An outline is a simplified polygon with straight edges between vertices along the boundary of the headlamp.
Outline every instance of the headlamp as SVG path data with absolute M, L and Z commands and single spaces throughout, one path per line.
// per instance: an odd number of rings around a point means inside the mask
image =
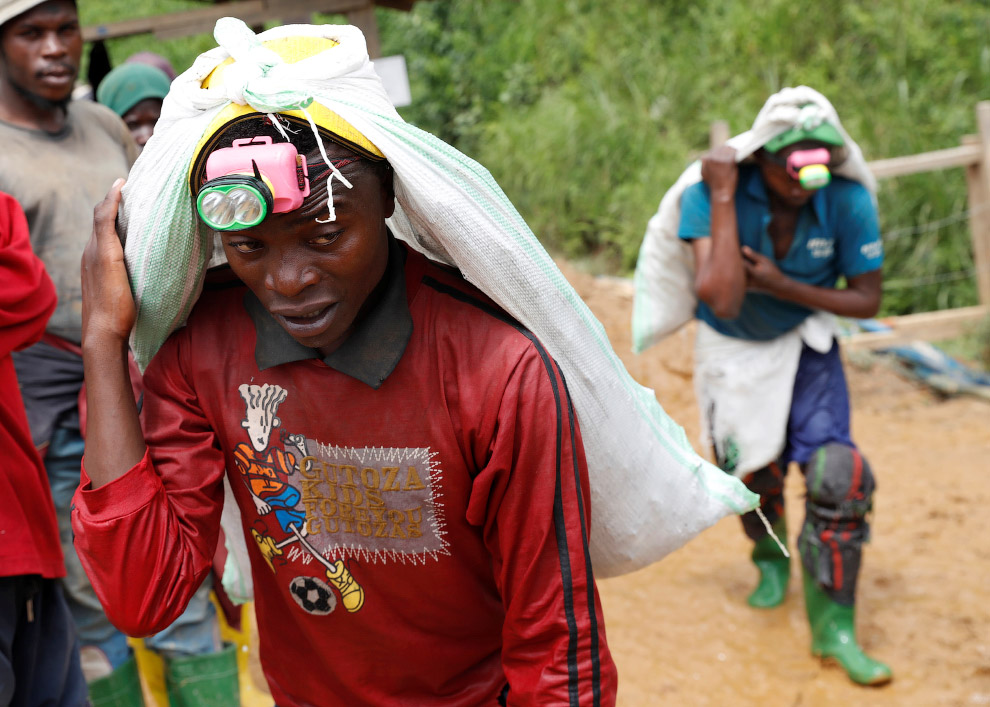
M 270 213 L 285 213 L 299 208 L 310 191 L 307 163 L 291 143 L 273 144 L 271 136 L 234 140 L 232 147 L 219 149 L 210 154 L 206 164 L 206 182 L 201 186 L 197 195 L 196 206 L 201 219 L 210 227 L 219 231 L 242 230 L 260 224 Z

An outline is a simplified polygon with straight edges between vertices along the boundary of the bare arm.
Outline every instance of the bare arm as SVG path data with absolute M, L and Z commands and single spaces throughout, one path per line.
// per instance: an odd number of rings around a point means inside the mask
M 709 188 L 711 237 L 697 239 L 692 242 L 696 265 L 695 290 L 698 297 L 710 307 L 719 319 L 733 319 L 738 316 L 746 292 L 746 275 L 739 245 L 734 196 L 738 178 L 738 169 L 735 159 L 735 150 L 726 144 L 711 151 L 702 158 L 702 177 Z
M 141 460 L 146 449 L 128 372 L 127 355 L 128 337 L 137 315 L 123 258 L 123 251 L 115 226 L 123 180 L 118 180 L 94 211 L 94 231 L 82 257 L 83 312 L 82 343 L 88 407 L 88 425 L 86 451 L 86 470 L 92 482 L 92 488 L 97 488 L 120 477 Z
M 772 260 L 744 246 L 742 252 L 745 265 L 749 290 L 761 292 L 811 308 L 827 311 L 837 315 L 859 318 L 873 317 L 879 309 L 881 299 L 882 271 L 878 269 L 848 279 L 847 287 L 842 290 L 815 286 L 792 279 L 783 274 Z

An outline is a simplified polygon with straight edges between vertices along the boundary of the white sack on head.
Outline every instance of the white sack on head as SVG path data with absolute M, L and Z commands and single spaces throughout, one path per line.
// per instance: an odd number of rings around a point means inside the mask
M 632 321 L 633 350 L 638 353 L 643 352 L 693 319 L 697 304 L 694 288 L 694 259 L 691 245 L 677 236 L 680 219 L 680 199 L 685 189 L 701 180 L 700 160 L 689 166 L 662 198 L 657 212 L 649 221 L 638 257 L 634 280 L 634 299 Z M 784 88 L 768 99 L 757 116 L 751 129 L 729 139 L 728 144 L 735 148 L 737 163 L 746 159 L 773 138 L 802 123 L 809 116 L 805 106 L 817 106 L 818 118 L 835 126 L 844 140 L 848 158 L 833 170 L 835 174 L 862 183 L 875 198 L 876 180 L 867 166 L 861 150 L 844 129 L 833 106 L 822 94 L 807 86 Z
M 174 82 L 156 131 L 134 168 L 126 186 L 121 225 L 126 234 L 126 256 L 138 305 L 138 319 L 131 341 L 140 365 L 145 366 L 172 330 L 181 325 L 198 296 L 212 248 L 212 235 L 195 217 L 187 176 L 193 149 L 214 116 L 229 101 L 245 101 L 261 113 L 307 106 L 310 97 L 341 116 L 384 152 L 394 170 L 397 206 L 389 225 L 396 236 L 431 257 L 454 266 L 542 341 L 564 371 L 581 426 L 591 479 L 592 515 L 591 549 L 596 574 L 604 577 L 634 570 L 662 557 L 724 516 L 753 509 L 758 498 L 694 452 L 681 428 L 664 413 L 652 392 L 633 381 L 613 351 L 604 330 L 550 258 L 486 169 L 438 138 L 403 121 L 390 104 L 367 56 L 363 35 L 355 28 L 335 25 L 278 27 L 254 37 L 242 22 L 228 18 L 218 22 L 215 35 L 221 47 L 206 53 Z M 295 64 L 280 64 L 254 46 L 258 41 L 304 35 L 337 40 L 337 47 Z M 239 68 L 240 85 L 228 85 L 229 68 L 223 89 L 200 89 L 202 78 L 231 54 L 254 67 Z

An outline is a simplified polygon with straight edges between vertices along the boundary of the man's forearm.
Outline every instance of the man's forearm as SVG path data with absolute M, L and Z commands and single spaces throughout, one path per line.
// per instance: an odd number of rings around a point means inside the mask
M 717 317 L 731 320 L 737 316 L 745 295 L 745 270 L 740 252 L 734 200 L 731 196 L 724 199 L 718 200 L 713 196 L 711 207 L 711 247 L 704 263 L 699 264 L 696 285 L 697 296 L 710 307 Z
M 86 471 L 95 489 L 120 477 L 141 460 L 146 448 L 130 381 L 126 342 L 96 342 L 84 341 L 83 350 L 87 405 Z
M 829 312 L 836 315 L 857 318 L 869 318 L 876 314 L 880 299 L 869 292 L 852 288 L 840 289 L 819 287 L 788 278 L 784 278 L 779 287 L 770 293 L 776 297 L 812 308 Z

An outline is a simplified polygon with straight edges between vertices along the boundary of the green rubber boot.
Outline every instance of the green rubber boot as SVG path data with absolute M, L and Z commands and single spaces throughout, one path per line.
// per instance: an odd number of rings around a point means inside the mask
M 165 660 L 165 678 L 170 707 L 239 707 L 240 703 L 236 645 L 229 644 L 217 653 L 170 659 Z
M 886 665 L 867 656 L 856 642 L 854 624 L 855 606 L 845 606 L 835 603 L 810 575 L 805 569 L 803 573 L 805 598 L 812 638 L 812 654 L 827 660 L 835 661 L 842 667 L 853 682 L 863 685 L 882 685 L 893 679 L 891 669 Z
M 89 699 L 93 707 L 142 707 L 144 703 L 136 659 L 133 655 L 127 661 L 116 668 L 111 674 L 88 683 Z
M 751 556 L 760 573 L 759 583 L 747 600 L 749 605 L 758 608 L 772 608 L 780 605 L 786 596 L 790 575 L 789 558 L 785 556 L 773 537 L 768 534 L 755 543 Z M 782 519 L 773 525 L 773 530 L 782 543 L 787 543 L 786 522 Z

